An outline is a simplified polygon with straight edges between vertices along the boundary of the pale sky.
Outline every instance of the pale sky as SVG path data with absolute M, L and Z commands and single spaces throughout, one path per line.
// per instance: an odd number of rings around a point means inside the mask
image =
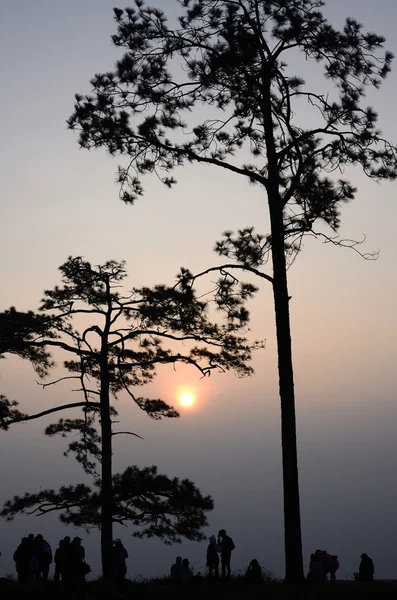
M 74 92 L 86 93 L 93 74 L 109 70 L 120 55 L 109 40 L 115 29 L 111 13 L 116 0 L 3 0 L 0 4 L 0 55 L 2 82 L 0 121 L 1 274 L 0 311 L 14 304 L 19 310 L 36 309 L 43 291 L 59 283 L 57 268 L 70 255 L 81 255 L 96 264 L 111 259 L 127 259 L 130 286 L 170 283 L 181 265 L 196 271 L 221 262 L 211 250 L 223 230 L 254 225 L 259 232 L 267 233 L 266 201 L 261 192 L 241 179 L 200 166 L 189 166 L 177 172 L 178 186 L 170 192 L 154 179 L 145 179 L 146 196 L 130 208 L 119 202 L 115 176 L 118 162 L 101 151 L 86 152 L 78 149 L 76 136 L 64 125 L 73 110 Z M 366 250 L 381 250 L 378 262 L 365 262 L 354 253 L 310 240 L 289 272 L 297 409 L 302 518 L 305 565 L 311 552 L 320 547 L 340 556 L 340 577 L 357 569 L 362 551 L 374 558 L 377 577 L 395 577 L 397 478 L 396 472 L 397 306 L 396 261 L 397 254 L 395 184 L 374 184 L 354 169 L 351 180 L 359 189 L 356 201 L 343 209 L 343 236 L 357 238 L 367 234 Z M 123 397 L 118 405 L 125 424 L 146 439 L 115 439 L 115 468 L 157 464 L 161 473 L 190 478 L 215 500 L 208 536 L 224 526 L 237 544 L 232 567 L 243 568 L 253 557 L 278 575 L 284 575 L 280 432 L 273 307 L 270 287 L 264 285 L 252 306 L 252 335 L 267 339 L 267 349 L 254 358 L 255 376 L 240 381 L 232 375 L 217 375 L 202 383 L 191 369 L 163 370 L 146 393 L 175 404 L 178 386 L 196 387 L 197 404 L 177 421 L 153 423 Z M 16 494 L 85 480 L 76 463 L 61 456 L 66 443 L 43 437 L 44 421 L 20 425 L 0 435 L 1 479 L 0 503 Z M 189 558 L 195 569 L 204 568 L 206 544 L 185 543 L 170 549 L 156 540 L 134 541 L 127 530 L 118 531 L 130 553 L 129 576 L 165 574 L 177 553 Z M 67 387 L 41 390 L 29 365 L 10 359 L 1 363 L 0 392 L 20 401 L 24 411 L 33 412 L 70 398 Z M 340 25 L 346 16 L 354 16 L 372 30 L 387 36 L 387 47 L 397 54 L 395 31 L 397 8 L 394 0 L 367 0 L 328 0 L 326 11 L 333 24 Z M 66 532 L 55 518 L 18 517 L 11 525 L 0 520 L 0 575 L 13 571 L 12 553 L 23 534 L 42 532 L 54 548 Z M 397 64 L 379 92 L 370 92 L 369 102 L 377 109 L 385 136 L 397 143 L 395 111 L 397 69 Z M 81 532 L 94 573 L 99 571 L 99 537 Z M 171 14 L 177 6 L 175 0 L 152 0 Z

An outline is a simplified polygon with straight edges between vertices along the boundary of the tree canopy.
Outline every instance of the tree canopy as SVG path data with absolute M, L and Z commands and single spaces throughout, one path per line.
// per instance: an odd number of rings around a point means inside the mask
M 113 476 L 113 522 L 134 527 L 133 536 L 139 538 L 156 536 L 166 544 L 179 543 L 184 538 L 195 541 L 204 540 L 202 529 L 208 524 L 206 514 L 213 509 L 213 499 L 209 496 L 203 496 L 199 489 L 188 479 L 171 478 L 165 475 L 159 474 L 155 466 L 140 469 L 136 466 L 130 466 L 122 473 Z M 1 511 L 0 515 L 10 521 L 19 514 L 36 515 L 41 516 L 54 511 L 58 512 L 62 523 L 86 529 L 97 528 L 101 526 L 101 508 L 100 481 L 95 481 L 93 488 L 83 483 L 75 485 L 63 486 L 58 490 L 44 489 L 37 493 L 27 493 L 22 496 L 17 496 L 6 502 Z
M 141 176 L 155 172 L 167 187 L 177 182 L 171 172 L 188 162 L 206 163 L 245 177 L 269 191 L 275 177 L 278 189 L 278 200 L 285 209 L 285 237 L 293 241 L 305 232 L 311 232 L 316 221 L 323 221 L 336 232 L 340 224 L 340 205 L 354 198 L 356 188 L 339 175 L 350 165 L 360 164 L 366 175 L 376 180 L 396 178 L 396 151 L 377 128 L 377 113 L 371 108 L 362 106 L 368 86 L 378 87 L 389 72 L 393 54 L 383 51 L 384 38 L 363 28 L 356 20 L 348 18 L 341 32 L 334 28 L 319 10 L 325 3 L 318 0 L 178 0 L 182 10 L 176 27 L 171 26 L 164 11 L 137 0 L 134 8 L 114 9 L 117 31 L 112 37 L 114 45 L 126 51 L 113 71 L 96 75 L 92 80 L 93 94 L 76 96 L 75 110 L 68 122 L 70 128 L 79 130 L 79 143 L 83 148 L 104 147 L 112 154 L 128 157 L 128 167 L 120 166 L 121 199 L 130 203 L 143 193 Z M 322 65 L 325 91 L 311 90 L 302 78 L 288 67 L 288 60 L 296 52 Z M 300 121 L 302 99 L 311 110 L 313 127 L 305 127 Z M 213 114 L 198 122 L 195 108 L 208 106 Z

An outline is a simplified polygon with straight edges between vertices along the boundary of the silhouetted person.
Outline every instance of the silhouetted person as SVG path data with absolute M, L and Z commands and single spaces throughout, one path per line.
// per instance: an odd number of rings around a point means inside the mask
M 232 551 L 235 549 L 235 545 L 231 537 L 227 535 L 225 529 L 221 529 L 218 534 L 218 545 L 220 549 L 221 555 L 222 578 L 225 578 L 227 573 L 227 578 L 230 578 L 231 574 L 231 568 L 230 564 Z
M 78 594 L 83 592 L 85 585 L 86 570 L 85 557 L 85 552 L 84 548 L 81 544 L 81 538 L 76 536 L 70 544 L 69 565 L 70 579 L 69 581 L 74 592 Z
M 171 566 L 170 575 L 171 581 L 175 583 L 180 583 L 181 581 L 182 567 L 182 557 L 180 556 L 179 555 L 176 559 L 175 563 Z
M 30 541 L 27 537 L 23 537 L 19 545 L 15 551 L 13 555 L 13 559 L 15 563 L 18 577 L 18 581 L 21 585 L 25 585 L 31 580 L 32 576 L 31 564 L 32 550 L 32 546 Z
M 59 545 L 57 559 L 57 568 L 60 574 L 65 591 L 72 591 L 73 587 L 74 567 L 73 548 L 71 542 L 70 536 L 65 536 L 61 541 Z
M 181 580 L 183 584 L 186 584 L 190 582 L 192 577 L 192 572 L 189 566 L 189 560 L 186 558 L 182 560 Z
M 245 574 L 244 578 L 244 582 L 248 584 L 257 585 L 263 583 L 263 577 L 262 570 L 257 560 L 258 559 L 253 559 L 250 563 Z
M 39 564 L 38 559 L 36 553 L 36 549 L 35 534 L 29 534 L 27 538 L 26 546 L 26 550 L 29 556 L 28 568 L 29 572 L 29 578 L 31 582 L 33 579 L 40 580 Z
M 359 569 L 359 574 L 355 573 L 355 579 L 359 581 L 367 582 L 374 581 L 374 565 L 372 559 L 365 553 L 363 553 L 360 558 L 361 558 Z
M 219 560 L 218 547 L 216 541 L 215 535 L 211 535 L 209 539 L 209 544 L 207 549 L 206 560 L 206 565 L 208 568 L 208 574 L 211 579 L 214 573 L 215 574 L 215 578 L 219 580 Z
M 331 555 L 328 564 L 328 569 L 330 576 L 330 581 L 332 582 L 336 581 L 336 571 L 339 569 L 339 565 L 338 556 L 335 555 Z
M 36 557 L 38 564 L 38 570 L 39 576 L 38 578 L 42 579 L 44 583 L 48 581 L 49 568 L 52 562 L 52 551 L 49 543 L 45 540 L 41 534 L 38 534 L 34 541 L 34 553 Z
M 54 571 L 54 575 L 53 579 L 55 583 L 59 583 L 61 577 L 62 567 L 62 558 L 64 542 L 64 539 L 63 539 L 59 541 L 59 545 L 57 549 L 55 550 L 54 559 L 55 570 Z
M 54 578 L 54 582 L 59 583 L 61 577 L 63 584 L 67 578 L 68 574 L 68 566 L 69 568 L 69 576 L 70 574 L 70 549 L 71 545 L 69 536 L 65 536 L 66 537 L 59 541 L 59 545 L 55 552 L 54 559 L 55 567 Z
M 318 552 L 311 554 L 310 560 L 309 571 L 307 578 L 308 581 L 312 583 L 326 583 L 327 579 L 326 573 L 323 561 L 322 561 Z
M 124 547 L 122 543 L 120 537 L 114 540 L 112 552 L 112 563 L 113 573 L 114 579 L 119 586 L 123 586 L 125 578 L 127 571 L 126 560 L 128 557 L 128 553 Z

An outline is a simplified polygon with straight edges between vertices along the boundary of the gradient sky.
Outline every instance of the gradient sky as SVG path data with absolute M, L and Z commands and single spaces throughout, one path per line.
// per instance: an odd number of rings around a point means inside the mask
M 75 135 L 66 130 L 65 121 L 73 109 L 73 94 L 88 92 L 93 73 L 110 70 L 119 53 L 111 46 L 113 0 L 4 0 L 0 4 L 0 53 L 2 85 L 0 120 L 1 278 L 0 311 L 12 304 L 21 309 L 36 309 L 43 290 L 59 283 L 57 268 L 70 255 L 81 255 L 96 264 L 111 258 L 127 260 L 131 287 L 172 281 L 181 264 L 195 271 L 220 262 L 211 249 L 223 230 L 253 225 L 261 232 L 267 233 L 266 202 L 260 191 L 239 178 L 201 166 L 189 166 L 177 173 L 179 185 L 170 192 L 153 179 L 145 180 L 146 196 L 130 208 L 119 202 L 115 176 L 118 162 L 101 151 L 79 151 Z M 366 262 L 354 253 L 310 240 L 289 273 L 297 407 L 302 516 L 305 565 L 311 552 L 320 547 L 340 556 L 340 576 L 356 570 L 362 551 L 374 558 L 377 577 L 395 577 L 397 480 L 396 471 L 397 379 L 396 184 L 374 184 L 354 169 L 351 180 L 360 189 L 355 202 L 343 209 L 342 235 L 354 238 L 367 234 L 366 250 L 381 250 L 378 262 Z M 253 336 L 267 338 L 267 349 L 254 358 L 255 376 L 240 381 L 232 375 L 217 375 L 203 383 L 191 369 L 163 369 L 146 393 L 175 404 L 178 386 L 195 386 L 198 402 L 177 421 L 152 422 L 123 397 L 118 404 L 126 425 L 146 439 L 115 439 L 115 469 L 155 464 L 168 475 L 187 476 L 216 500 L 208 535 L 224 526 L 236 542 L 233 567 L 244 568 L 254 556 L 278 575 L 284 574 L 280 428 L 273 307 L 270 287 L 263 285 L 251 308 Z M 44 421 L 17 426 L 0 435 L 1 469 L 0 503 L 13 495 L 85 480 L 74 461 L 61 456 L 66 443 L 43 437 Z M 118 531 L 130 553 L 129 576 L 164 574 L 177 553 L 188 557 L 197 570 L 205 565 L 205 544 L 184 543 L 181 547 L 168 548 L 156 540 L 134 541 L 126 529 Z M 1 363 L 1 392 L 20 401 L 25 411 L 35 411 L 70 398 L 67 386 L 41 390 L 29 365 L 11 358 Z M 369 0 L 329 0 L 325 12 L 336 26 L 352 15 L 388 39 L 388 47 L 397 54 L 395 0 Z M 66 529 L 54 517 L 19 517 L 11 524 L 0 521 L 0 575 L 13 570 L 12 553 L 23 534 L 41 531 L 55 548 Z M 369 101 L 380 113 L 380 124 L 389 140 L 397 141 L 396 109 L 397 67 L 378 92 L 370 93 Z M 99 572 L 99 537 L 81 532 L 94 575 Z M 175 0 L 152 0 L 173 15 Z M 304 74 L 317 82 L 315 70 Z

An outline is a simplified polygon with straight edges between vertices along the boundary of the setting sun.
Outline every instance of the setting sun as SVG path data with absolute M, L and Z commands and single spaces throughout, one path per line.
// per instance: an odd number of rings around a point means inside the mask
M 194 404 L 195 400 L 195 399 L 192 393 L 188 392 L 184 392 L 180 394 L 179 398 L 179 402 L 181 406 L 186 407 L 190 407 Z

